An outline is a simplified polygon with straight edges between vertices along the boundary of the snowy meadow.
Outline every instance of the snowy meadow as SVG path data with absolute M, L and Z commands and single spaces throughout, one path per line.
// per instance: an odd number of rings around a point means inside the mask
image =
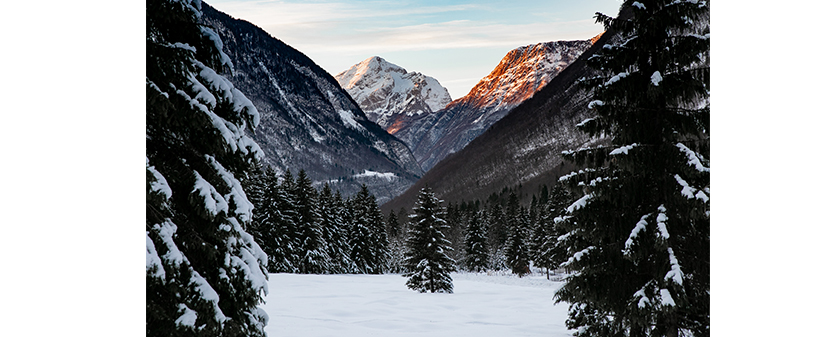
M 570 336 L 571 332 L 564 325 L 568 307 L 566 303 L 553 304 L 553 294 L 562 284 L 537 274 L 519 278 L 513 275 L 493 275 L 469 273 L 453 273 L 454 294 L 422 293 L 410 290 L 405 286 L 406 278 L 399 275 L 337 275 L 269 274 L 269 293 L 262 306 L 270 318 L 266 331 L 269 336 L 427 336 L 476 336 Z

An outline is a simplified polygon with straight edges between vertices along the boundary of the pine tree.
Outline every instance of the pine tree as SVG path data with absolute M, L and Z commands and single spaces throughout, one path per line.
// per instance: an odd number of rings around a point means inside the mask
M 351 213 L 350 228 L 351 259 L 360 272 L 368 274 L 380 274 L 386 269 L 387 257 L 387 247 L 385 226 L 374 197 L 370 193 L 367 187 L 364 183 L 355 197 L 350 200 L 349 205 Z
M 462 265 L 466 270 L 474 272 L 479 272 L 487 270 L 489 265 L 489 257 L 487 245 L 486 224 L 486 213 L 482 210 L 478 210 L 470 219 L 465 236 L 465 254 Z
M 572 201 L 569 192 L 563 185 L 559 183 L 554 186 L 550 194 L 550 198 L 543 212 L 541 219 L 541 223 L 544 227 L 542 236 L 538 239 L 538 245 L 533 256 L 537 266 L 549 269 L 555 269 L 568 258 L 567 248 L 560 239 L 569 232 L 567 229 L 561 226 L 556 225 L 556 219 L 560 220 L 565 215 L 566 209 Z M 562 222 L 565 227 L 571 222 Z
M 437 199 L 433 191 L 425 187 L 419 193 L 418 199 L 413 209 L 414 213 L 410 215 L 411 219 L 409 232 L 410 236 L 407 241 L 407 253 L 404 264 L 407 271 L 403 276 L 408 278 L 406 284 L 410 289 L 425 292 L 438 293 L 436 292 L 453 293 L 452 279 L 448 273 L 455 271 L 455 261 L 447 255 L 447 251 L 453 251 L 444 235 L 444 231 L 448 229 L 445 212 L 441 205 L 441 200 Z
M 239 180 L 263 154 L 255 142 L 244 133 L 259 124 L 259 115 L 252 103 L 218 72 L 231 71 L 232 63 L 221 50 L 221 40 L 213 30 L 199 23 L 201 5 L 199 1 L 149 0 L 146 4 L 146 178 L 146 332 L 148 336 L 263 336 L 268 317 L 258 305 L 267 289 L 266 255 L 245 228 L 252 222 L 253 205 L 248 199 Z
M 529 258 L 527 240 L 529 236 L 527 225 L 526 212 L 522 209 L 514 213 L 512 217 L 508 219 L 510 226 L 510 234 L 507 240 L 504 251 L 507 265 L 511 268 L 512 272 L 520 277 L 530 273 L 529 264 Z
M 330 262 L 330 258 L 327 251 L 327 244 L 323 236 L 316 204 L 318 196 L 317 192 L 313 187 L 311 181 L 304 170 L 300 170 L 296 177 L 295 188 L 294 205 L 296 209 L 297 216 L 296 221 L 297 233 L 300 244 L 298 250 L 300 259 L 299 268 L 300 273 L 319 274 L 327 273 L 331 269 Z
M 300 273 L 300 263 L 302 259 L 302 246 L 299 240 L 300 235 L 297 220 L 299 217 L 295 199 L 298 190 L 292 174 L 289 170 L 286 170 L 275 194 L 272 194 L 275 200 L 279 215 L 279 218 L 273 218 L 271 224 L 275 229 L 275 236 L 279 242 L 271 253 L 273 257 L 271 260 L 275 262 L 274 267 L 271 268 L 271 272 L 294 273 Z
M 322 190 L 319 195 L 316 204 L 320 227 L 322 230 L 322 236 L 327 245 L 327 253 L 330 260 L 330 267 L 329 272 L 335 274 L 348 272 L 351 263 L 349 255 L 349 246 L 347 240 L 347 235 L 341 213 L 341 195 L 338 196 L 338 204 L 331 191 L 329 185 L 325 183 Z
M 581 197 L 569 206 L 562 221 L 570 224 L 566 242 L 573 252 L 565 265 L 576 271 L 556 294 L 557 299 L 571 304 L 567 327 L 579 329 L 578 336 L 709 336 L 709 34 L 709 1 L 645 0 L 640 2 L 625 1 L 620 18 L 614 18 L 598 13 L 597 18 L 607 29 L 618 33 L 622 39 L 602 48 L 587 64 L 603 71 L 603 76 L 582 81 L 593 90 L 593 100 L 589 105 L 598 115 L 581 123 L 579 127 L 591 136 L 612 135 L 612 146 L 567 152 L 566 157 L 584 169 L 564 177 Z

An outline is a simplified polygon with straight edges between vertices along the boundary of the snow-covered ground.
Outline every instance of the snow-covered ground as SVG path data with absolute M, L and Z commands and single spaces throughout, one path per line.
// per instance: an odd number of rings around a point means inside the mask
M 423 336 L 427 337 L 488 336 L 572 336 L 564 325 L 568 307 L 566 303 L 553 304 L 553 294 L 562 284 L 539 275 L 520 277 L 506 275 L 453 273 L 454 294 L 424 294 L 409 290 L 405 285 L 406 278 L 396 275 L 313 275 L 271 274 L 269 280 L 270 292 L 263 307 L 270 317 L 266 330 L 269 336 Z

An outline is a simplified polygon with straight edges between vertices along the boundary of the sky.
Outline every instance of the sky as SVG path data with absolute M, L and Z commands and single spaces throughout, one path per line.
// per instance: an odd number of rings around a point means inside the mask
M 410 71 L 416 71 L 435 78 L 447 89 L 453 99 L 463 96 L 498 64 L 507 52 L 518 47 L 541 42 L 590 39 L 603 31 L 603 26 L 594 22 L 593 15 L 598 11 L 614 17 L 622 1 L 617 0 L 465 1 L 440 1 L 356 0 L 352 1 L 330 0 L 311 0 L 307 1 L 285 0 L 262 1 L 256 0 L 209 0 L 208 4 L 234 17 L 248 21 L 262 28 L 275 37 L 302 52 L 331 74 L 335 75 L 368 58 L 377 55 Z

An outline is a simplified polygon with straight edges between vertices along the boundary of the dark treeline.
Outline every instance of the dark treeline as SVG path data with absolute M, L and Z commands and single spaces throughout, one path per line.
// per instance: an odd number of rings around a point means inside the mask
M 273 169 L 256 167 L 243 184 L 247 190 L 247 197 L 254 204 L 253 221 L 248 230 L 268 256 L 267 270 L 271 272 L 324 274 L 343 273 L 353 273 L 380 274 L 388 271 L 388 246 L 384 219 L 373 196 L 363 184 L 358 194 L 344 199 L 338 191 L 334 193 L 326 183 L 319 191 L 313 187 L 313 183 L 302 169 L 295 177 L 287 170 L 280 181 Z
M 248 199 L 255 205 L 253 221 L 248 230 L 268 256 L 267 267 L 268 272 L 324 274 L 349 273 L 408 273 L 405 263 L 411 215 L 403 208 L 397 213 L 392 210 L 385 217 L 365 184 L 355 196 L 343 198 L 339 191 L 333 191 L 327 183 L 317 190 L 303 169 L 294 177 L 289 170 L 280 177 L 270 168 L 255 167 L 244 182 Z M 567 259 L 566 249 L 559 248 L 558 239 L 565 231 L 556 227 L 554 219 L 563 215 L 571 200 L 567 190 L 559 183 L 549 190 L 544 185 L 538 195 L 533 195 L 529 203 L 521 201 L 517 188 L 506 188 L 484 200 L 463 201 L 459 204 L 450 203 L 442 208 L 447 227 L 444 234 L 453 249 L 447 253 L 454 260 L 459 270 L 475 272 L 510 269 L 519 276 L 530 273 L 530 265 L 552 271 Z

